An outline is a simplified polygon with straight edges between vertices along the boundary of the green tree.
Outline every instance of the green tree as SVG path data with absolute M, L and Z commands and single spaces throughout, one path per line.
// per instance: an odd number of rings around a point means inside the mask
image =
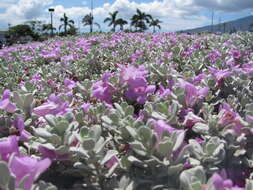
M 36 20 L 32 20 L 30 21 L 26 21 L 25 24 L 30 26 L 32 30 L 36 33 L 40 34 L 42 32 L 42 28 L 43 24 L 42 26 L 42 21 Z
M 120 30 L 123 31 L 124 29 L 124 25 L 128 24 L 129 23 L 125 20 L 121 18 L 120 18 L 116 20 L 116 26 L 119 25 L 120 26 Z
M 113 13 L 109 13 L 109 17 L 105 18 L 104 23 L 110 22 L 109 23 L 108 25 L 109 27 L 112 26 L 112 32 L 115 32 L 115 29 L 117 25 L 117 17 L 118 11 L 114 11 Z
M 88 14 L 83 17 L 82 22 L 84 26 L 90 26 L 90 33 L 94 32 L 93 31 L 93 25 L 97 26 L 100 32 L 101 30 L 101 28 L 99 24 L 95 22 L 94 21 L 94 17 L 90 14 Z
M 156 27 L 159 29 L 161 29 L 161 25 L 159 25 L 163 22 L 158 19 L 152 19 L 149 25 L 151 27 L 153 27 L 153 33 L 157 32 L 156 31 Z
M 13 26 L 9 28 L 9 30 L 7 38 L 8 42 L 11 44 L 15 43 L 20 40 L 20 38 L 24 37 L 28 37 L 28 36 L 32 38 L 34 40 L 39 40 L 40 36 L 32 30 L 32 29 L 29 25 L 25 24 L 21 24 L 19 25 Z
M 74 21 L 73 20 L 69 20 L 69 19 L 66 15 L 66 14 L 65 12 L 62 18 L 60 18 L 60 20 L 63 24 L 62 23 L 59 27 L 59 32 L 63 26 L 64 28 L 64 33 L 67 34 L 67 27 L 69 27 L 70 28 L 74 26 Z
M 132 16 L 131 21 L 131 25 L 134 26 L 136 31 L 144 31 L 148 29 L 147 23 L 148 25 L 151 22 L 152 18 L 153 17 L 149 14 L 145 14 L 147 13 L 140 11 L 142 10 L 137 9 L 136 12 L 136 14 Z
M 50 24 L 43 24 L 42 27 L 42 32 L 43 32 L 47 33 L 51 31 L 52 25 Z M 54 28 L 53 26 L 53 30 L 56 30 L 55 26 Z

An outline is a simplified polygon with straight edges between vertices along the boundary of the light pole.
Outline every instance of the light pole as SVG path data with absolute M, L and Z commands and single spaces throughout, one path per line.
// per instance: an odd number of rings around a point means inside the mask
M 47 10 L 49 10 L 51 17 L 51 35 L 53 38 L 53 16 L 54 8 L 50 8 Z
M 91 0 L 91 33 L 93 30 L 93 18 L 94 20 L 93 13 L 93 0 Z
M 213 34 L 214 30 L 214 10 L 212 8 L 212 14 L 211 18 L 212 16 L 211 21 L 211 31 Z

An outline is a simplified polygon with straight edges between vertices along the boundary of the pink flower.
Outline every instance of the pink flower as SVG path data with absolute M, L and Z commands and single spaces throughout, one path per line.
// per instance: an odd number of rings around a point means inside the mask
M 154 85 L 148 85 L 148 83 L 146 79 L 147 72 L 144 66 L 135 67 L 131 66 L 127 66 L 129 67 L 123 67 L 121 68 L 120 77 L 120 83 L 127 86 L 127 91 L 126 89 L 125 95 L 129 100 L 136 101 L 140 104 L 144 104 L 146 100 L 148 94 L 153 93 L 155 93 L 154 92 L 156 88 Z
M 38 107 L 34 108 L 33 113 L 35 113 L 37 116 L 42 117 L 48 114 L 57 115 L 63 115 L 71 110 L 72 109 L 68 108 L 69 104 L 69 102 L 64 102 L 60 97 L 53 94 L 51 95 L 50 95 L 47 102 Z
M 64 84 L 65 88 L 70 90 L 75 87 L 77 86 L 75 81 L 73 81 L 67 78 L 64 79 Z
M 198 100 L 200 100 L 204 98 L 208 95 L 209 89 L 208 87 L 202 87 L 204 88 L 198 87 L 198 88 L 190 83 L 185 81 L 182 81 L 177 84 L 177 85 L 185 89 L 185 102 L 187 107 L 192 107 L 196 104 Z
M 10 155 L 14 153 L 19 154 L 18 143 L 18 138 L 15 136 L 10 136 L 4 141 L 0 141 L 0 151 L 1 159 L 5 161 L 9 161 L 8 160 L 10 156 Z
M 12 173 L 16 178 L 16 185 L 18 185 L 24 177 L 27 177 L 24 182 L 24 190 L 30 190 L 34 181 L 38 178 L 38 176 L 42 173 L 50 166 L 51 162 L 49 159 L 38 160 L 34 158 L 27 156 L 18 156 L 16 155 L 12 157 L 9 162 L 9 166 L 10 170 Z
M 105 164 L 107 168 L 112 168 L 110 167 L 114 166 L 114 164 L 118 162 L 117 157 L 115 156 L 113 156 L 110 160 L 105 163 Z
M 81 107 L 86 114 L 89 110 L 91 106 L 91 104 L 89 103 L 84 103 Z
M 10 98 L 11 94 L 10 90 L 5 90 L 3 93 L 2 99 L 0 101 L 0 109 L 4 110 L 11 113 L 15 112 L 16 108 L 16 105 L 12 103 L 11 104 Z
M 100 100 L 110 104 L 111 102 L 112 104 L 112 94 L 117 90 L 110 84 L 109 79 L 112 75 L 111 73 L 105 73 L 104 75 L 103 73 L 102 79 L 96 82 L 92 85 L 92 97 L 94 97 Z
M 49 158 L 50 160 L 54 160 L 65 159 L 69 158 L 69 155 L 67 154 L 60 155 L 55 152 L 55 150 L 51 149 L 48 148 L 40 145 L 38 149 L 38 150 L 42 155 L 43 158 Z
M 151 119 L 150 121 L 152 122 L 154 126 L 154 130 L 157 135 L 158 139 L 161 139 L 164 133 L 166 133 L 170 134 L 174 132 L 179 133 L 183 132 L 183 130 L 178 130 L 174 128 L 169 125 L 163 120 L 157 120 Z
M 205 123 L 205 121 L 200 117 L 199 117 L 192 112 L 189 112 L 186 116 L 184 121 L 183 124 L 186 128 L 191 128 L 197 123 Z
M 220 176 L 219 174 L 215 173 L 211 178 L 211 183 L 213 184 L 214 190 L 244 190 L 244 188 L 241 188 L 237 186 L 233 186 L 233 182 L 229 179 L 225 179 Z
M 27 142 L 29 139 L 31 135 L 28 131 L 25 130 L 25 127 L 23 118 L 19 117 L 14 121 L 14 125 L 15 127 L 19 132 L 19 137 L 20 135 L 19 140 L 22 141 Z

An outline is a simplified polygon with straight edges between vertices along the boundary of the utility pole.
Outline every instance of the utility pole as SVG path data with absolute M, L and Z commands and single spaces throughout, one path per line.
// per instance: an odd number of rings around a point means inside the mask
M 91 32 L 93 32 L 93 19 L 94 21 L 93 12 L 93 0 L 91 0 Z
M 213 28 L 214 29 L 213 25 L 214 27 L 214 10 L 212 8 L 212 17 L 211 21 L 212 19 L 211 24 L 211 32 L 214 32 Z
M 49 10 L 51 17 L 51 37 L 53 37 L 53 16 L 54 8 L 50 8 L 47 10 Z
M 219 32 L 221 32 L 221 17 L 219 17 Z

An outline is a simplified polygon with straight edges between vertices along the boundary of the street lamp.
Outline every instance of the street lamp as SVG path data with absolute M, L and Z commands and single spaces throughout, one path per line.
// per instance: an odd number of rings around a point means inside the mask
M 53 16 L 54 8 L 50 8 L 47 10 L 49 10 L 51 17 L 51 36 L 53 36 Z
M 93 18 L 94 20 L 93 13 L 93 0 L 91 0 L 91 31 L 93 31 Z

